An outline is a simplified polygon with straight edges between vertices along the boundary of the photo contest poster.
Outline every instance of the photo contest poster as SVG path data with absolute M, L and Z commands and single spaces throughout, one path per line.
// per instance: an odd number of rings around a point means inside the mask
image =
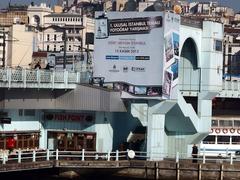
M 143 96 L 162 96 L 162 94 L 169 94 L 167 98 L 170 98 L 172 88 L 178 77 L 178 62 L 177 58 L 178 54 L 179 35 L 178 31 L 173 31 L 176 33 L 166 34 L 165 36 L 164 12 L 115 12 L 108 12 L 107 14 L 102 12 L 96 12 L 95 16 L 96 22 L 95 32 L 94 69 L 93 77 L 104 77 L 106 83 L 114 83 L 115 88 L 129 93 L 134 95 Z M 173 63 L 173 59 L 177 60 Z M 171 62 L 172 66 L 168 66 Z M 168 68 L 165 67 L 167 64 Z

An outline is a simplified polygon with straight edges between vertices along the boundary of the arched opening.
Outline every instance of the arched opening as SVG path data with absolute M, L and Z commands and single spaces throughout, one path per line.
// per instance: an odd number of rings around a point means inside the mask
M 180 90 L 185 91 L 200 91 L 200 70 L 198 67 L 198 59 L 196 45 L 193 39 L 189 38 L 184 42 L 180 56 L 179 71 L 179 80 Z
M 33 24 L 39 26 L 40 22 L 40 17 L 38 15 L 34 15 L 33 18 Z

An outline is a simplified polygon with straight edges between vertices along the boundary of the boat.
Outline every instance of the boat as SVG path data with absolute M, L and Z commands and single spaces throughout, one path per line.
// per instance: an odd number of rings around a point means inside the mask
M 240 115 L 231 116 L 227 115 L 223 115 L 221 116 L 214 116 L 212 119 L 212 125 L 210 134 L 201 141 L 200 146 L 200 156 L 203 156 L 205 153 L 205 156 L 222 157 L 229 157 L 232 155 L 233 157 L 240 156 Z

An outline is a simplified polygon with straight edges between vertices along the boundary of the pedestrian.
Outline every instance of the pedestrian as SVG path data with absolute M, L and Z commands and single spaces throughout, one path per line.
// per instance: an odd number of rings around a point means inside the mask
M 193 163 L 197 163 L 198 152 L 198 148 L 196 144 L 194 144 L 192 148 L 192 159 L 193 157 L 192 161 Z
M 47 70 L 51 69 L 50 68 L 50 66 L 48 62 L 45 68 Z

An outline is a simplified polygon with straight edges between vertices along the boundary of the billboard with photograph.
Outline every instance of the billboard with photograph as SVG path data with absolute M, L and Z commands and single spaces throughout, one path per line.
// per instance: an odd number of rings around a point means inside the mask
M 156 12 L 109 12 L 106 14 L 102 12 L 96 12 L 94 51 L 94 62 L 93 77 L 104 77 L 107 83 L 115 83 L 116 87 L 135 95 L 152 96 L 161 96 L 165 93 L 164 98 L 171 98 L 171 91 L 174 84 L 172 81 L 176 82 L 178 75 L 178 52 L 179 36 L 178 32 L 180 20 L 180 16 L 172 13 Z M 165 31 L 165 21 L 167 14 L 170 14 L 177 19 L 177 17 L 179 21 L 166 22 L 172 24 L 168 34 Z M 165 84 L 166 89 L 162 89 Z
M 164 30 L 164 51 L 163 72 L 163 80 L 162 93 L 162 97 L 168 99 L 176 99 L 177 97 L 178 72 L 179 58 L 180 60 L 179 49 L 179 33 L 180 17 L 175 14 L 171 13 L 166 13 L 164 17 L 164 25 L 165 23 Z

